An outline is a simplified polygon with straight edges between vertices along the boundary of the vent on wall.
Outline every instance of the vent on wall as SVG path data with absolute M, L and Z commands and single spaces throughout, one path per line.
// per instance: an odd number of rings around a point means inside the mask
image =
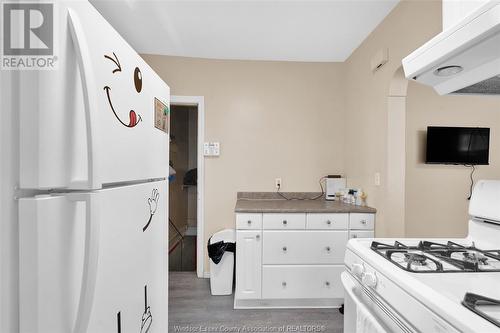
M 376 52 L 372 58 L 370 63 L 372 72 L 375 72 L 385 65 L 388 61 L 388 50 L 387 48 L 383 48 Z

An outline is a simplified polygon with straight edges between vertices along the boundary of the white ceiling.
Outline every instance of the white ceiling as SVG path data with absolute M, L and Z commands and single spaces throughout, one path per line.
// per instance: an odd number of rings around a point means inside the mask
M 220 1 L 206 0 L 202 1 L 180 0 L 176 1 L 126 0 L 117 1 L 101 0 L 90 0 L 101 13 L 139 53 L 143 53 L 223 59 L 298 61 L 345 61 L 350 55 L 397 4 L 400 0 L 371 0 L 275 1 L 265 0 L 243 1 Z

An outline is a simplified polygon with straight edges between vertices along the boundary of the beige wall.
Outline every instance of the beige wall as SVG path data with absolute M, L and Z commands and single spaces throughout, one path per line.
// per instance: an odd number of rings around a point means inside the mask
M 423 133 L 428 125 L 471 126 L 483 126 L 492 127 L 490 166 L 479 166 L 475 178 L 500 178 L 500 147 L 495 143 L 496 131 L 500 129 L 500 99 L 485 97 L 439 96 L 430 88 L 414 83 L 409 84 L 406 101 L 406 164 L 404 221 L 392 220 L 388 218 L 390 210 L 394 208 L 388 203 L 386 183 L 387 179 L 387 121 L 389 88 L 402 59 L 426 41 L 441 31 L 441 1 L 418 1 L 408 0 L 400 3 L 351 56 L 346 63 L 347 84 L 347 130 L 356 134 L 346 145 L 346 161 L 345 166 L 351 185 L 366 188 L 370 196 L 368 202 L 378 209 L 376 232 L 377 237 L 394 236 L 423 237 L 461 237 L 467 234 L 467 217 L 469 181 L 469 169 L 457 166 L 424 165 L 422 156 L 425 144 Z M 371 56 L 382 47 L 388 47 L 390 61 L 379 71 L 371 73 L 369 63 Z M 382 172 L 382 186 L 378 187 L 374 185 L 374 172 Z
M 387 180 L 387 99 L 391 82 L 396 71 L 401 65 L 401 60 L 419 46 L 441 31 L 441 3 L 437 1 L 402 1 L 354 52 L 346 62 L 346 70 L 347 100 L 346 127 L 348 131 L 345 154 L 346 158 L 345 167 L 350 185 L 364 188 L 368 193 L 368 203 L 378 209 L 376 228 L 376 237 L 401 236 L 399 224 L 402 222 L 386 219 L 386 213 L 388 209 L 386 184 Z M 387 48 L 389 52 L 389 63 L 373 74 L 370 69 L 370 59 L 380 48 Z M 381 174 L 381 186 L 374 186 L 374 176 L 377 171 Z
M 412 237 L 428 237 L 435 236 L 462 237 L 467 234 L 467 213 L 468 203 L 467 199 L 470 185 L 470 169 L 463 166 L 437 165 L 424 165 L 425 155 L 426 126 L 478 126 L 491 128 L 490 145 L 490 166 L 478 166 L 475 175 L 475 179 L 500 179 L 500 99 L 494 97 L 474 96 L 439 96 L 432 89 L 412 82 L 408 87 L 407 110 L 407 131 L 406 186 L 406 235 Z
M 170 86 L 172 95 L 205 96 L 205 141 L 221 141 L 221 157 L 205 159 L 205 243 L 208 236 L 222 228 L 234 227 L 234 207 L 237 191 L 274 191 L 274 178 L 282 177 L 284 191 L 318 191 L 318 179 L 325 174 L 344 172 L 344 133 L 345 117 L 343 64 L 331 63 L 266 62 L 209 60 L 150 55 L 142 55 L 152 67 Z
M 390 217 L 391 204 L 387 201 L 388 137 L 388 96 L 391 85 L 404 57 L 441 31 L 441 1 L 403 0 L 353 53 L 345 63 L 301 63 L 209 60 L 146 55 L 145 59 L 169 84 L 174 95 L 205 95 L 206 111 L 206 141 L 221 141 L 221 157 L 206 159 L 206 180 L 205 237 L 222 228 L 233 226 L 233 209 L 237 191 L 273 191 L 274 178 L 282 177 L 284 191 L 317 191 L 317 178 L 328 173 L 342 173 L 347 175 L 349 186 L 363 188 L 368 194 L 368 204 L 377 208 L 376 237 L 403 236 L 464 236 L 466 228 L 467 169 L 453 167 L 425 166 L 417 160 L 420 150 L 418 134 L 429 122 L 463 125 L 481 125 L 494 127 L 498 125 L 498 102 L 484 97 L 437 97 L 431 89 L 411 84 L 408 92 L 407 103 L 396 103 L 408 108 L 406 123 L 406 173 L 406 207 L 405 222 Z M 493 145 L 491 167 L 479 167 L 478 177 L 498 177 L 499 148 Z M 381 48 L 389 49 L 389 62 L 374 74 L 370 71 L 370 59 Z M 381 173 L 381 186 L 374 186 L 375 173 Z M 468 104 L 480 106 L 480 110 L 469 111 Z M 443 188 L 443 194 L 436 192 Z

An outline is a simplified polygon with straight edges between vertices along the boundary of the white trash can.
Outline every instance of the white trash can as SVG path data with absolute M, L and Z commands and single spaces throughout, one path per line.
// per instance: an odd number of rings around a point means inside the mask
M 211 295 L 231 295 L 233 287 L 234 257 L 234 253 L 226 251 L 223 255 L 221 261 L 217 264 L 210 258 L 210 279 Z M 212 235 L 211 239 L 209 241 L 209 245 L 222 241 L 225 243 L 235 243 L 235 229 L 224 229 Z

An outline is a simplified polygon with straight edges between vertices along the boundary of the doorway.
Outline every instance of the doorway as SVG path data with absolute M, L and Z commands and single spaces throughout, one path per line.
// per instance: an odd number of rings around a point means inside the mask
M 169 271 L 196 271 L 199 278 L 203 276 L 204 251 L 203 222 L 203 190 L 204 186 L 203 157 L 203 130 L 204 126 L 203 107 L 203 97 L 177 96 L 172 96 L 171 101 L 170 132 L 170 154 L 169 159 L 170 163 L 169 206 Z

